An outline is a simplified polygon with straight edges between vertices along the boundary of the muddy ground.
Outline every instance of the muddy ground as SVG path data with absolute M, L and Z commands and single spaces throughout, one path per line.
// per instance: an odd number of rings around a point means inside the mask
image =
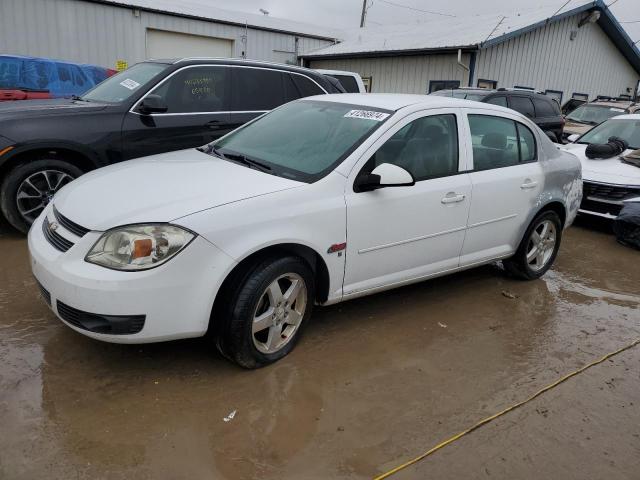
M 10 233 L 0 235 L 0 479 L 367 479 L 390 469 L 585 364 L 640 337 L 640 253 L 618 245 L 610 234 L 583 224 L 568 230 L 556 266 L 541 281 L 521 282 L 509 279 L 496 267 L 490 266 L 318 310 L 297 349 L 284 362 L 256 371 L 243 371 L 221 359 L 205 341 L 194 340 L 142 346 L 111 345 L 90 340 L 61 325 L 40 299 L 29 271 L 25 239 Z M 519 409 L 474 432 L 392 478 L 457 478 L 640 479 L 640 349 L 639 345 L 571 379 Z M 236 410 L 233 420 L 222 420 Z

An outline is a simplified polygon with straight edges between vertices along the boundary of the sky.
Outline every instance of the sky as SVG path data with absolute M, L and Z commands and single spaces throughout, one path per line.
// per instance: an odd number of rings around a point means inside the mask
M 372 27 L 397 23 L 405 23 L 438 18 L 440 15 L 423 12 L 428 11 L 449 15 L 463 16 L 486 13 L 514 12 L 519 8 L 533 8 L 537 3 L 530 0 L 449 0 L 445 2 L 441 0 L 367 0 L 367 26 Z M 210 4 L 221 8 L 259 14 L 259 9 L 267 10 L 272 17 L 277 17 L 339 29 L 359 27 L 363 0 L 209 0 Z M 638 22 L 623 24 L 633 41 L 640 40 L 640 0 L 605 0 L 620 22 Z M 538 0 L 537 5 L 561 7 L 567 0 Z M 570 9 L 575 0 L 571 0 L 565 9 Z

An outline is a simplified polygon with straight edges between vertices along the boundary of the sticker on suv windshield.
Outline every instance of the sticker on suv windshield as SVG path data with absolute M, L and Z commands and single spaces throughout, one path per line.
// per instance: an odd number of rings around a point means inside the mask
M 351 110 L 343 116 L 346 118 L 356 118 L 372 120 L 377 121 L 382 121 L 386 119 L 390 114 L 381 112 L 364 110 Z
M 130 90 L 134 90 L 140 86 L 140 83 L 137 82 L 131 79 L 126 79 L 121 82 L 120 81 L 120 85 Z

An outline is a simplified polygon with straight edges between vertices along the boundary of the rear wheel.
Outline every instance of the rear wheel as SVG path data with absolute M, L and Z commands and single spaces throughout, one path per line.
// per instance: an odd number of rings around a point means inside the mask
M 560 245 L 562 233 L 562 224 L 558 215 L 552 211 L 545 211 L 538 215 L 532 222 L 528 228 L 518 249 L 513 257 L 503 261 L 504 266 L 507 271 L 518 278 L 530 280 L 539 278 L 551 268 L 556 257 Z
M 218 347 L 225 356 L 245 368 L 257 368 L 274 362 L 285 356 L 293 349 L 299 338 L 302 329 L 311 314 L 315 297 L 314 276 L 307 263 L 299 257 L 290 257 L 266 259 L 256 266 L 245 278 L 236 291 L 231 294 L 230 304 L 225 317 L 226 322 L 218 340 Z
M 27 233 L 32 223 L 51 200 L 56 192 L 83 173 L 79 168 L 65 161 L 56 159 L 40 159 L 21 164 L 9 171 L 0 187 L 0 208 L 7 221 L 15 228 L 23 233 Z

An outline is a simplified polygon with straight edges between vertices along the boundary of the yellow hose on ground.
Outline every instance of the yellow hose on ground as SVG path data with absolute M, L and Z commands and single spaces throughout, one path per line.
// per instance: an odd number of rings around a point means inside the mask
M 580 368 L 562 377 L 551 384 L 541 389 L 526 399 L 520 402 L 508 407 L 497 413 L 478 422 L 469 428 L 459 433 L 440 443 L 429 450 L 414 458 L 374 478 L 374 480 L 383 480 L 420 461 L 446 446 L 454 442 L 482 426 L 487 424 L 499 417 L 522 406 L 536 398 L 542 394 L 554 388 L 560 384 L 592 367 L 601 363 L 614 356 L 640 344 L 640 338 L 630 344 L 610 353 L 605 355 L 599 359 Z

